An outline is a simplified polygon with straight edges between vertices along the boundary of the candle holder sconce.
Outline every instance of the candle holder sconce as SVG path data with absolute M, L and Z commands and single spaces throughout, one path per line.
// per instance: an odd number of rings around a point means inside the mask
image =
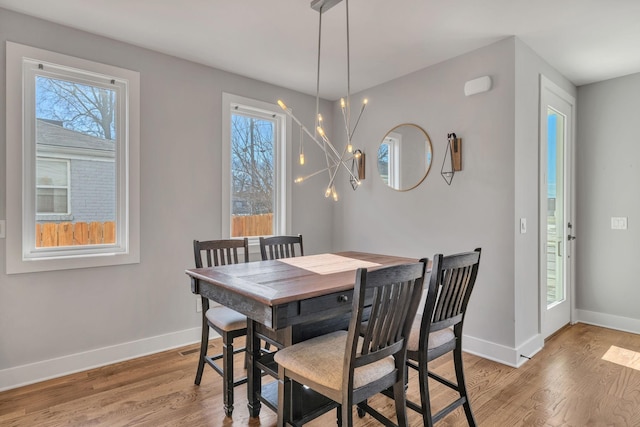
M 448 141 L 441 170 L 441 174 L 446 183 L 450 186 L 456 171 L 462 171 L 462 164 L 461 145 L 462 141 L 461 138 L 457 138 L 456 133 L 449 133 L 447 136 Z

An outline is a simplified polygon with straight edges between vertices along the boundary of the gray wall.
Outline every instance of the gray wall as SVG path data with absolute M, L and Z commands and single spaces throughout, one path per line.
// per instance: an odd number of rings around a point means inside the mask
M 337 247 L 374 252 L 393 253 L 415 257 L 432 257 L 436 252 L 453 253 L 482 247 L 483 254 L 477 287 L 470 304 L 465 334 L 500 346 L 513 347 L 514 335 L 513 239 L 514 171 L 514 40 L 508 39 L 490 46 L 436 65 L 366 91 L 369 106 L 355 136 L 354 146 L 364 148 L 365 153 L 376 153 L 378 145 L 388 130 L 401 123 L 414 123 L 426 130 L 433 144 L 433 165 L 427 178 L 415 190 L 400 192 L 389 189 L 378 177 L 373 154 L 367 157 L 368 177 L 354 194 L 345 195 L 337 209 L 335 221 L 341 225 L 334 236 Z M 453 132 L 462 139 L 463 170 L 455 174 L 450 187 L 439 174 L 447 142 L 447 134 Z M 492 91 L 466 98 L 463 89 L 466 80 L 489 74 L 493 80 Z M 336 111 L 334 123 L 339 119 Z
M 397 253 L 417 257 L 432 257 L 436 252 L 450 253 L 482 247 L 483 251 L 479 278 L 469 308 L 468 320 L 465 325 L 465 349 L 515 366 L 525 362 L 520 354 L 531 355 L 544 344 L 539 332 L 538 237 L 538 99 L 539 74 L 543 73 L 573 95 L 576 88 L 518 39 L 510 38 L 366 91 L 355 98 L 366 95 L 370 106 L 359 126 L 353 145 L 367 152 L 367 178 L 355 194 L 344 196 L 335 213 L 336 232 L 334 236 L 337 249 L 346 248 L 377 252 Z M 425 181 L 410 192 L 396 192 L 384 185 L 378 177 L 373 155 L 386 132 L 397 124 L 412 122 L 424 128 L 432 140 L 434 152 L 433 166 Z M 440 175 L 448 135 L 453 131 L 462 139 L 463 170 L 455 174 L 450 187 Z M 491 91 L 469 97 L 464 97 L 463 88 L 466 81 L 484 75 L 492 76 L 493 85 Z M 527 217 L 530 228 L 527 234 L 519 235 L 519 220 Z M 334 124 L 339 120 L 339 111 L 335 105 Z
M 12 12 L 0 8 L 0 162 L 2 174 L 0 189 L 0 218 L 5 218 L 6 207 L 5 170 L 6 152 L 5 129 L 5 40 L 139 71 L 141 78 L 141 264 L 16 275 L 5 275 L 5 239 L 0 240 L 0 389 L 32 380 L 182 344 L 197 341 L 200 321 L 184 270 L 192 265 L 192 239 L 221 238 L 220 197 L 222 91 L 274 103 L 280 96 L 312 125 L 315 109 L 315 98 L 295 92 Z M 331 236 L 324 230 L 331 225 L 333 207 L 323 198 L 322 182 L 310 180 L 303 186 L 293 186 L 293 207 L 292 232 L 305 235 L 305 250 L 310 254 L 331 250 Z M 293 166 L 292 176 L 300 174 L 297 166 Z M 326 117 L 331 104 L 323 103 Z M 297 135 L 294 131 L 294 146 L 297 147 Z
M 638 303 L 640 296 L 638 256 L 640 252 L 640 199 L 637 194 L 640 177 L 640 73 L 580 87 L 578 91 L 577 208 L 577 302 L 576 306 L 581 320 L 592 323 L 640 333 L 640 309 Z M 628 230 L 611 230 L 611 217 L 628 217 Z

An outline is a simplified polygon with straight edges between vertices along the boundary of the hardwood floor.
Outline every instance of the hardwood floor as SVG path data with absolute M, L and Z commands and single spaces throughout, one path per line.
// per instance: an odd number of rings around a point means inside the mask
M 547 341 L 544 349 L 518 370 L 471 355 L 465 355 L 465 369 L 472 406 L 478 425 L 486 426 L 640 426 L 640 336 L 582 324 L 578 324 L 564 329 Z M 233 419 L 224 416 L 221 391 L 221 378 L 207 367 L 200 387 L 193 385 L 197 359 L 197 346 L 190 346 L 0 393 L 0 426 L 245 426 L 276 426 L 276 415 L 264 406 L 258 419 L 249 419 L 246 406 L 246 385 L 236 387 Z M 463 411 L 459 408 L 440 422 L 437 426 L 467 426 Z M 380 396 L 370 402 L 390 418 L 394 412 L 392 400 Z M 602 359 L 612 346 L 636 352 L 624 354 L 623 349 L 617 352 L 619 358 L 636 369 Z M 435 383 L 432 388 L 435 408 L 441 407 L 449 393 Z M 308 426 L 322 427 L 335 425 L 335 411 L 312 421 Z M 443 357 L 434 365 L 437 372 L 448 374 L 453 372 L 451 358 Z M 356 426 L 378 426 L 376 421 L 368 416 L 356 420 Z M 410 426 L 422 426 L 421 416 L 409 410 Z M 408 397 L 419 400 L 415 379 L 410 381 Z M 218 339 L 211 345 L 221 345 Z

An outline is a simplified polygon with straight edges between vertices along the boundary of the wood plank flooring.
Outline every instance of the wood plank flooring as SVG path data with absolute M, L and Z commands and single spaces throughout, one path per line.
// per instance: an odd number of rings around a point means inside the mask
M 627 358 L 638 360 L 640 353 L 640 335 L 621 332 L 583 324 L 578 324 L 564 329 L 547 341 L 544 349 L 518 370 L 471 355 L 465 355 L 465 368 L 472 407 L 479 426 L 640 426 L 640 371 L 602 358 L 612 346 L 638 353 L 623 352 Z M 258 419 L 250 419 L 246 407 L 246 385 L 236 387 L 233 418 L 224 417 L 221 378 L 207 367 L 200 387 L 193 385 L 197 360 L 197 346 L 190 346 L 108 366 L 0 393 L 0 426 L 13 426 L 257 426 L 270 427 L 276 425 L 276 415 L 264 406 Z M 440 422 L 438 426 L 467 426 L 463 411 L 459 408 Z M 393 402 L 381 396 L 372 400 L 371 404 L 390 417 L 394 417 Z M 435 408 L 442 407 L 451 393 L 435 383 L 432 388 Z M 451 376 L 453 371 L 451 358 L 445 356 L 434 364 L 436 372 Z M 335 411 L 308 423 L 310 427 L 335 426 Z M 417 383 L 413 377 L 408 388 L 408 398 L 418 400 Z M 376 421 L 368 416 L 356 420 L 356 426 L 378 426 Z M 409 410 L 410 426 L 422 426 L 422 420 L 419 415 Z M 214 340 L 211 345 L 220 347 L 220 340 Z

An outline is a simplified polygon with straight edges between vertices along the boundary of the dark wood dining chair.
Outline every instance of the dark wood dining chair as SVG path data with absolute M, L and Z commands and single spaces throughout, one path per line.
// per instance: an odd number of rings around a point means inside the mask
M 370 397 L 388 388 L 393 388 L 398 425 L 407 426 L 405 398 L 406 346 L 411 326 L 419 305 L 426 263 L 419 262 L 393 266 L 371 271 L 363 268 L 357 270 L 352 303 L 352 313 L 348 329 L 330 333 L 295 344 L 278 351 L 274 357 L 278 365 L 278 426 L 282 426 L 291 421 L 291 405 L 292 381 L 302 384 L 332 400 L 339 409 L 338 424 L 353 425 L 352 406 L 363 402 Z M 365 405 L 364 409 L 380 421 L 389 422 L 382 414 Z
M 303 242 L 302 235 L 298 234 L 297 236 L 290 236 L 284 235 L 280 236 L 262 237 L 259 238 L 260 248 L 262 260 L 272 260 L 300 256 L 304 256 Z
M 245 351 L 245 347 L 234 348 L 234 339 L 247 334 L 247 320 L 245 316 L 224 306 L 218 306 L 210 307 L 208 298 L 202 296 L 202 332 L 200 354 L 195 382 L 196 386 L 200 384 L 205 363 L 209 365 L 219 374 L 223 377 L 223 397 L 225 414 L 230 417 L 233 411 L 234 395 L 234 387 L 247 382 L 246 376 L 234 381 L 233 355 Z M 249 255 L 248 238 L 243 239 L 236 239 L 201 241 L 194 240 L 193 244 L 196 268 L 203 268 L 203 254 L 207 267 L 217 266 L 249 261 Z M 207 355 L 209 340 L 209 326 L 221 335 L 223 344 L 222 353 L 211 356 Z M 222 359 L 222 368 L 215 361 Z
M 424 426 L 432 426 L 459 406 L 463 406 L 469 426 L 476 426 L 466 387 L 463 369 L 462 342 L 463 326 L 467 307 L 476 279 L 480 262 L 481 248 L 474 251 L 446 256 L 437 253 L 434 258 L 423 313 L 417 315 L 412 326 L 407 351 L 407 366 L 419 372 L 420 392 L 421 401 L 420 405 L 407 400 L 407 406 L 423 415 Z M 453 402 L 433 415 L 431 410 L 428 378 L 432 378 L 457 392 L 458 396 Z M 429 362 L 453 351 L 456 383 L 429 371 Z

